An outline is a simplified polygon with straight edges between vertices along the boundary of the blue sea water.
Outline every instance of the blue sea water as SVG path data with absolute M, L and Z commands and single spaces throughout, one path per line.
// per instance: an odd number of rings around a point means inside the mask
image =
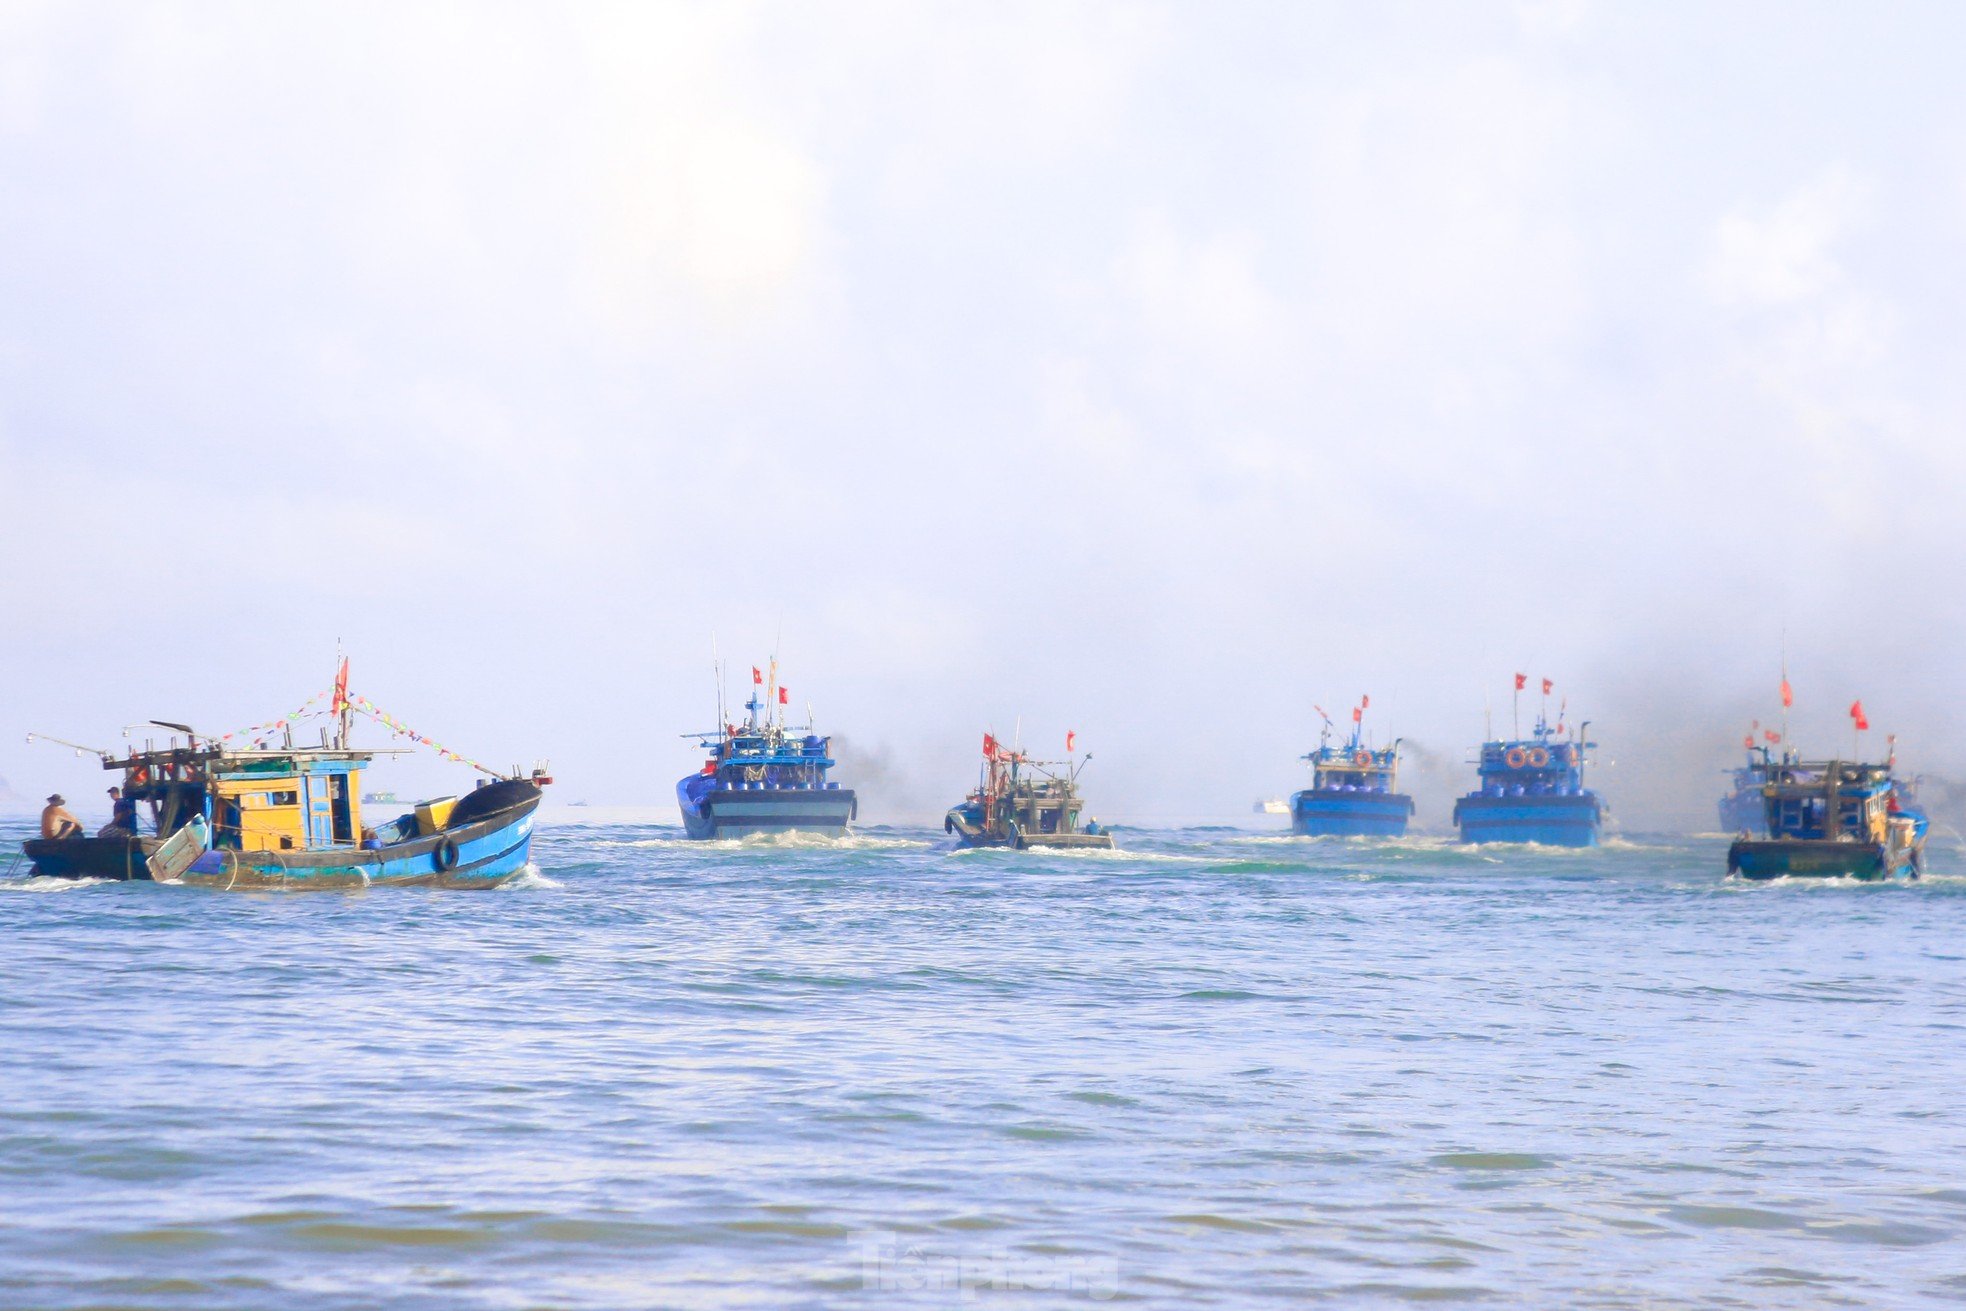
M 541 828 L 533 873 L 497 892 L 225 893 L 145 885 L 0 881 L 0 1299 L 7 1308 L 493 1308 L 1386 1305 L 1439 1300 L 1578 1307 L 1898 1306 L 1966 1301 L 1966 878 L 1949 850 L 1919 886 L 1727 882 L 1723 839 L 1636 841 L 1588 852 L 1296 839 L 1230 829 L 1122 830 L 1119 854 L 952 853 L 938 832 L 875 829 L 842 843 L 692 845 L 673 827 L 565 824 Z

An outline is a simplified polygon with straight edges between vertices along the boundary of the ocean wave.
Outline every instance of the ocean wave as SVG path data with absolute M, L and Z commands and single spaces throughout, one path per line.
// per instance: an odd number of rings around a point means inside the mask
M 931 848 L 934 844 L 926 840 L 851 833 L 836 839 L 819 833 L 795 832 L 752 834 L 733 839 L 693 839 L 688 837 L 629 839 L 593 839 L 593 845 L 642 849 L 684 849 L 694 851 L 786 850 L 869 851 Z
M 500 890 L 520 890 L 553 889 L 561 888 L 565 885 L 544 874 L 536 864 L 529 862 L 520 872 L 500 885 Z
M 1427 834 L 1411 834 L 1394 837 L 1362 835 L 1251 834 L 1227 840 L 1232 845 L 1279 845 L 1305 847 L 1325 846 L 1364 849 L 1389 849 L 1427 851 L 1457 850 L 1467 845 L 1451 835 Z
M 28 893 L 49 893 L 67 891 L 79 888 L 117 882 L 113 880 L 100 878 L 69 878 L 40 875 L 31 875 L 24 878 L 0 880 L 0 891 Z
M 959 848 L 955 850 L 1000 851 L 1020 857 L 1038 856 L 1046 858 L 1062 858 L 1104 861 L 1131 861 L 1184 864 L 1213 864 L 1221 858 L 1211 856 L 1161 852 L 1129 848 L 1033 848 L 1022 851 L 1012 851 L 1008 848 Z

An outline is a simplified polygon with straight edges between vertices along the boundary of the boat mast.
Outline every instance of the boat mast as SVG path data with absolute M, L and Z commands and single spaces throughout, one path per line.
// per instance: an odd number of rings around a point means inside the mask
M 727 724 L 723 666 L 719 657 L 717 640 L 713 630 L 712 639 L 712 653 L 713 673 L 716 701 L 716 727 L 720 738 L 724 735 Z

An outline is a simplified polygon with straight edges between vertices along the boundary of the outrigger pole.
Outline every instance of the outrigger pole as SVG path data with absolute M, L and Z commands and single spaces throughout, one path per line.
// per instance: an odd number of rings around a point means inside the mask
M 111 753 L 97 748 L 77 744 L 46 734 L 29 731 L 26 735 L 26 742 L 31 744 L 39 740 L 71 748 L 77 755 L 92 754 L 106 761 L 114 758 Z

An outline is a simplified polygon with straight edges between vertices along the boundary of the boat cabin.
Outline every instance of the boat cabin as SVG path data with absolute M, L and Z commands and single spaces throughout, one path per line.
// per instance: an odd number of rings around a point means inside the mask
M 313 850 L 359 845 L 363 833 L 360 788 L 360 773 L 373 757 L 370 753 L 325 747 L 243 751 L 196 747 L 136 752 L 126 758 L 105 760 L 104 768 L 123 770 L 125 798 L 148 804 L 157 836 L 166 838 L 199 817 L 207 824 L 213 848 L 238 851 Z
M 1770 839 L 1886 842 L 1890 822 L 1899 812 L 1899 800 L 1889 766 L 1836 761 L 1822 762 L 1784 761 L 1763 766 L 1761 791 Z
M 1343 747 L 1324 745 L 1302 758 L 1313 765 L 1313 790 L 1328 791 L 1392 793 L 1397 791 L 1397 745 L 1376 750 L 1362 746 L 1355 736 L 1351 743 Z

